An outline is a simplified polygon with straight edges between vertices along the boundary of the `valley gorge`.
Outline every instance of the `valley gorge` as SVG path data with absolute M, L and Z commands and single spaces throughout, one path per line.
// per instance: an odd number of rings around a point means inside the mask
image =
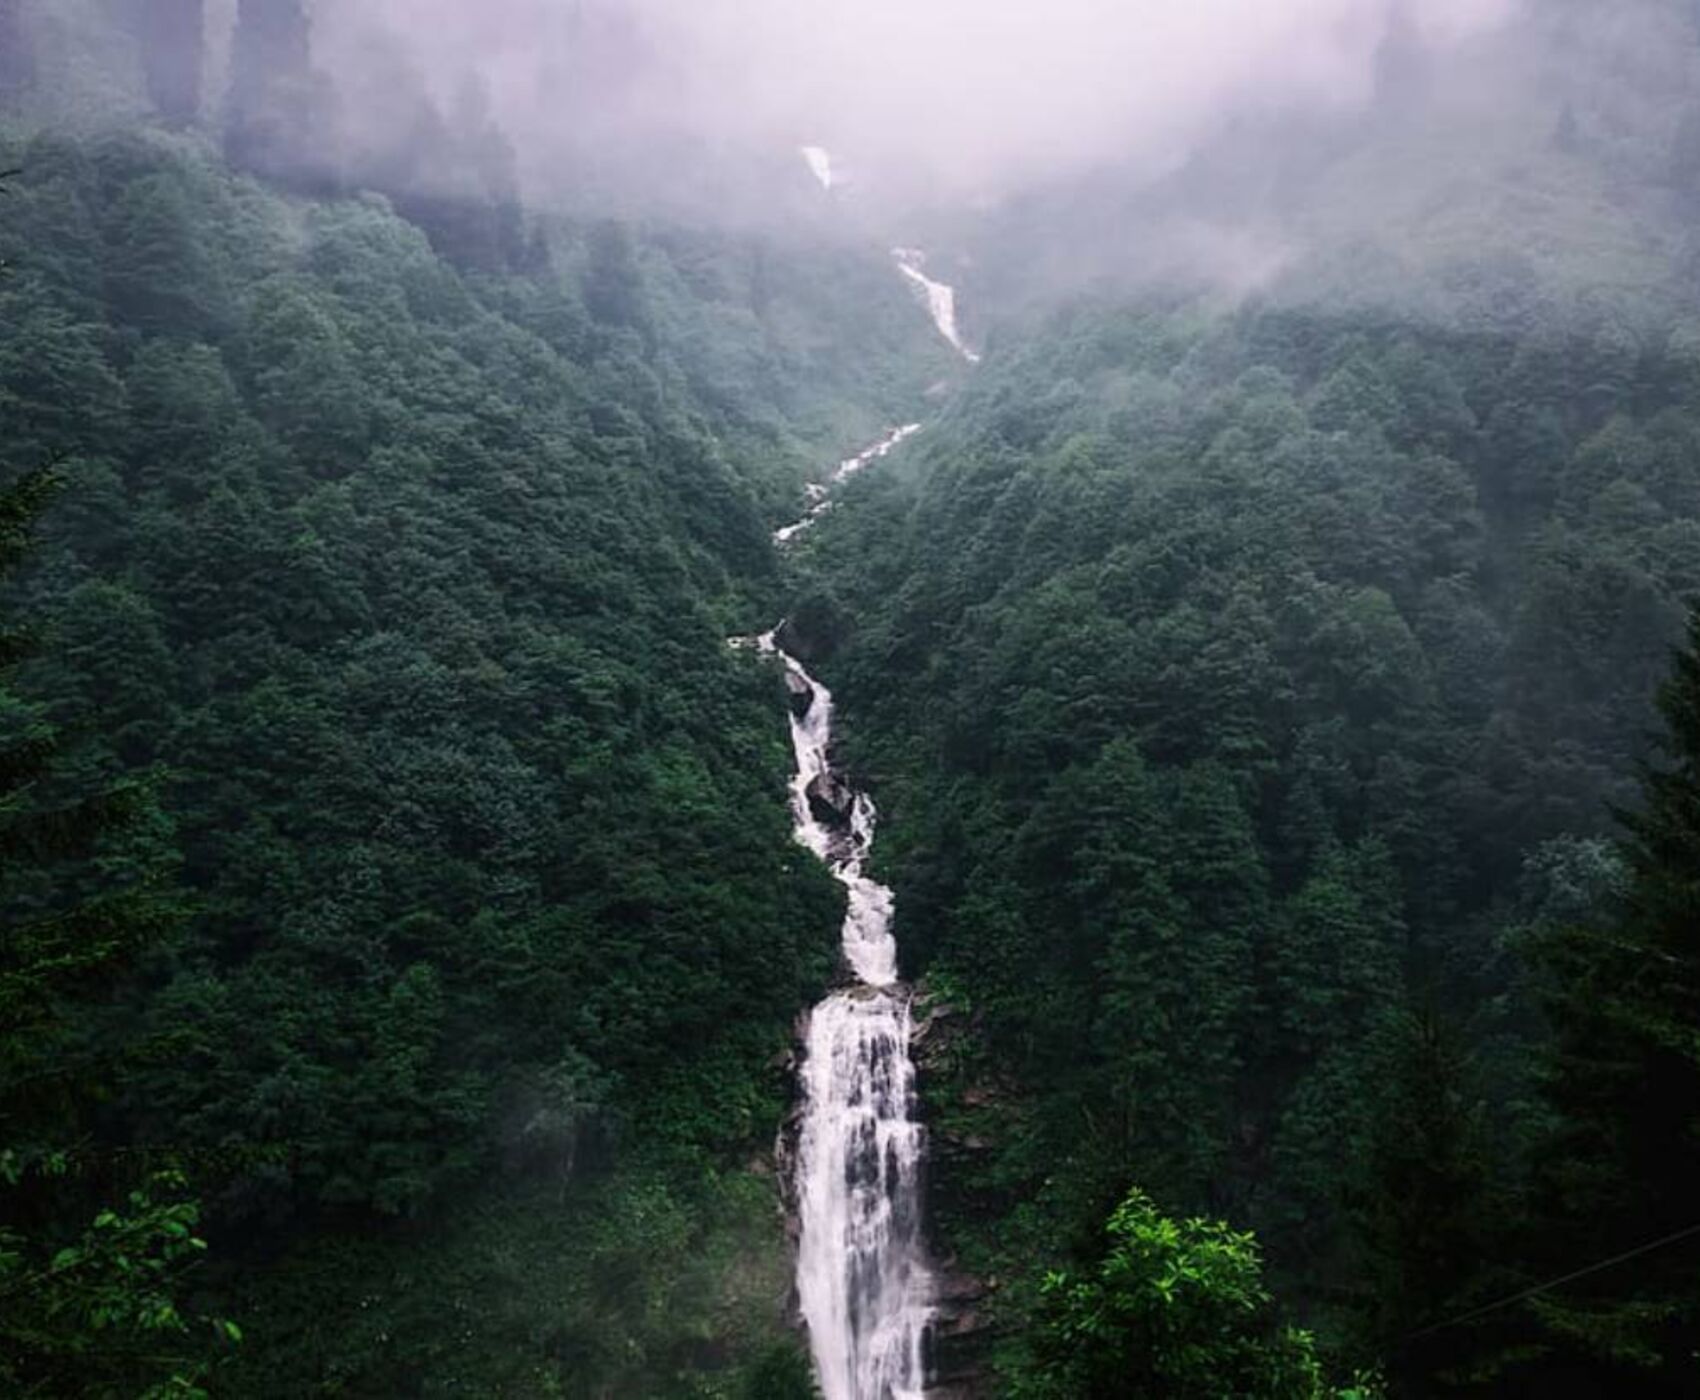
M 1687 0 L 1380 0 L 1014 5 L 648 0 L 0 0 L 0 1394 L 435 1400 L 1685 1400 L 1697 1393 L 1700 953 L 1700 12 Z

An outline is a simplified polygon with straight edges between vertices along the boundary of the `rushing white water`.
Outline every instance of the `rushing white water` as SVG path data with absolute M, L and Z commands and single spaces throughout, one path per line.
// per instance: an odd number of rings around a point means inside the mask
M 923 1342 L 930 1315 L 931 1285 L 920 1233 L 922 1128 L 915 1118 L 915 1074 L 910 1052 L 910 992 L 898 980 L 891 891 L 864 874 L 878 818 L 869 795 L 850 787 L 831 765 L 833 696 L 767 633 L 755 645 L 783 661 L 793 699 L 791 730 L 796 767 L 789 792 L 797 840 L 826 862 L 849 895 L 841 947 L 858 983 L 828 997 L 811 1012 L 802 1077 L 804 1100 L 795 1182 L 800 1224 L 797 1276 L 799 1300 L 825 1400 L 917 1400 L 924 1377 Z
M 799 1222 L 797 1291 L 824 1400 L 921 1400 L 925 1375 L 924 1343 L 932 1312 L 933 1287 L 921 1231 L 923 1128 L 917 1120 L 910 991 L 899 981 L 892 892 L 865 873 L 878 821 L 874 802 L 831 766 L 833 696 L 779 643 L 777 630 L 735 644 L 751 645 L 783 662 L 792 699 L 790 727 L 796 764 L 789 792 L 796 839 L 828 865 L 848 895 L 840 947 L 856 982 L 828 996 L 810 1012 L 801 1080 L 803 1100 L 793 1179 Z M 774 532 L 781 546 L 812 525 L 832 504 L 832 489 L 921 430 L 908 423 L 840 465 L 825 482 L 809 486 L 810 507 L 801 519 Z M 958 336 L 953 290 L 923 275 L 924 254 L 900 248 L 893 251 L 902 272 L 921 289 L 938 331 L 971 363 L 979 359 Z M 831 161 L 824 150 L 805 146 L 802 152 L 824 187 L 833 188 Z
M 921 292 L 936 327 L 941 335 L 971 364 L 978 363 L 980 356 L 968 346 L 961 337 L 956 317 L 954 288 L 927 277 L 924 271 L 926 256 L 920 249 L 898 247 L 891 250 L 900 270 Z
M 830 192 L 837 183 L 830 153 L 824 148 L 814 145 L 803 145 L 799 149 L 811 172 L 824 189 Z
M 840 463 L 824 483 L 811 483 L 807 488 L 807 494 L 812 504 L 807 513 L 797 521 L 774 531 L 775 543 L 784 544 L 812 526 L 819 517 L 831 509 L 830 491 L 832 487 L 841 483 L 873 462 L 882 458 L 921 429 L 921 424 L 909 424 L 894 429 L 878 442 L 860 453 Z

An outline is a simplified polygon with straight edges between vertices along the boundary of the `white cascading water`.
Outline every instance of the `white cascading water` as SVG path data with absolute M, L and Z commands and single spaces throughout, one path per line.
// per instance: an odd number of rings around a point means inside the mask
M 920 1231 L 923 1130 L 915 1116 L 915 1073 L 910 1053 L 910 992 L 898 982 L 892 892 L 864 874 L 878 815 L 868 794 L 849 787 L 830 765 L 832 698 L 828 690 L 782 649 L 771 632 L 755 640 L 759 649 L 783 660 L 793 698 L 791 732 L 797 768 L 789 790 L 797 840 L 826 862 L 849 895 L 841 947 L 858 983 L 828 996 L 810 1014 L 802 1079 L 804 1102 L 794 1181 L 800 1226 L 797 1272 L 798 1296 L 825 1400 L 918 1400 L 924 1381 L 923 1342 L 930 1315 L 931 1284 Z
M 980 356 L 965 343 L 960 334 L 956 317 L 954 288 L 927 277 L 924 271 L 926 256 L 920 249 L 898 247 L 891 250 L 900 270 L 922 294 L 935 325 L 942 337 L 971 364 L 978 363 Z
M 792 699 L 790 727 L 796 763 L 789 794 L 796 840 L 824 861 L 848 894 L 840 947 L 856 982 L 831 994 L 810 1012 L 801 1078 L 803 1101 L 793 1180 L 799 1221 L 797 1291 L 824 1400 L 921 1400 L 925 1377 L 924 1342 L 932 1311 L 933 1286 L 921 1229 L 923 1130 L 917 1119 L 910 990 L 899 981 L 892 892 L 865 873 L 877 825 L 875 803 L 831 766 L 833 696 L 778 642 L 778 628 L 757 638 L 734 640 L 782 661 Z M 921 431 L 918 423 L 896 428 L 807 490 L 811 506 L 801 519 L 774 532 L 781 546 L 809 528 L 831 505 L 830 490 Z M 953 290 L 924 276 L 922 253 L 903 249 L 894 252 L 902 272 L 923 291 L 938 331 L 971 363 L 979 359 L 957 335 Z M 834 184 L 827 152 L 807 146 L 803 152 L 824 188 Z
M 872 446 L 841 463 L 824 483 L 811 483 L 806 489 L 811 505 L 805 515 L 796 521 L 775 531 L 773 537 L 776 543 L 784 544 L 811 527 L 819 517 L 831 509 L 830 490 L 871 463 L 883 457 L 922 428 L 920 424 L 908 424 L 893 430 Z
M 824 189 L 830 192 L 837 183 L 831 155 L 826 149 L 817 145 L 803 145 L 799 149 L 812 174 Z

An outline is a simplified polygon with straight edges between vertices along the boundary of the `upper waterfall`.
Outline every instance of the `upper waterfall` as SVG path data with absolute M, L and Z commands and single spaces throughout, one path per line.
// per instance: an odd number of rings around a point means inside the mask
M 824 190 L 831 191 L 838 182 L 836 178 L 831 154 L 823 147 L 816 145 L 803 145 L 799 149 L 811 172 Z
M 954 288 L 930 278 L 923 271 L 927 255 L 920 249 L 899 247 L 892 250 L 892 254 L 902 272 L 921 292 L 936 327 L 941 335 L 971 364 L 978 363 L 981 356 L 966 344 L 960 333 L 957 321 Z

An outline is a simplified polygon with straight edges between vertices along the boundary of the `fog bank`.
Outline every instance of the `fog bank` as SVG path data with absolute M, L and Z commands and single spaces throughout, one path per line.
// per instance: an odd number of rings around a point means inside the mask
M 850 181 L 894 200 L 988 201 L 1105 163 L 1156 174 L 1185 158 L 1193 143 L 1227 115 L 1261 108 L 1347 110 L 1368 100 L 1389 38 L 1439 53 L 1505 23 L 1516 0 L 1191 0 L 1055 0 L 1043 6 L 963 0 L 345 0 L 315 13 L 321 61 L 347 79 L 359 107 L 359 73 L 373 66 L 377 45 L 399 44 L 445 101 L 474 73 L 483 80 L 534 190 L 564 167 L 655 164 L 658 177 L 683 156 L 750 160 L 811 144 L 827 148 Z

